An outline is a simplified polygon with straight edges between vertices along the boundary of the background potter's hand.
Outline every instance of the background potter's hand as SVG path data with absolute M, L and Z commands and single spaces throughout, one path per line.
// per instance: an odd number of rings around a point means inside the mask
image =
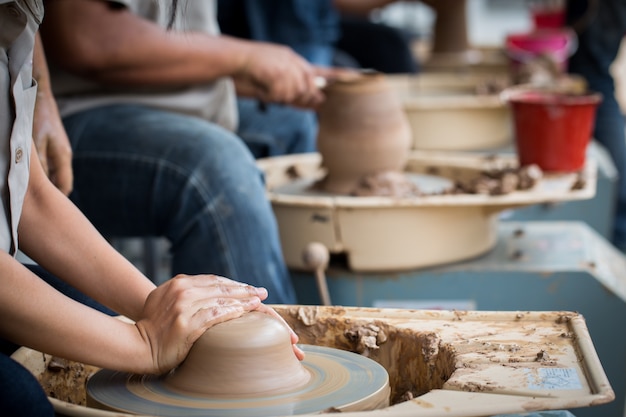
M 183 361 L 195 341 L 209 328 L 219 323 L 236 318 L 248 311 L 255 310 L 267 296 L 267 290 L 240 283 L 226 278 L 212 275 L 179 275 L 161 285 L 151 292 L 146 301 L 141 319 L 137 321 L 136 325 L 144 340 L 150 346 L 155 373 L 159 374 L 169 371 Z
M 33 54 L 33 78 L 38 82 L 37 95 L 34 112 L 33 131 L 33 138 L 38 157 L 46 174 L 51 180 L 65 195 L 69 195 L 73 187 L 72 152 L 69 140 L 62 123 L 56 102 L 51 87 L 46 59 L 41 39 L 39 32 L 36 32 Z
M 56 103 L 51 91 L 45 88 L 38 91 L 34 114 L 33 129 L 33 138 L 39 159 L 46 173 L 55 186 L 61 190 L 65 195 L 69 195 L 73 187 L 72 152 L 70 142 L 62 123 Z
M 233 77 L 237 87 L 238 94 L 245 96 L 251 96 L 266 102 L 284 103 L 299 107 L 314 107 L 322 101 L 323 96 L 315 81 L 316 71 L 314 67 L 292 50 L 286 46 L 257 42 L 250 42 L 244 62 L 239 71 Z

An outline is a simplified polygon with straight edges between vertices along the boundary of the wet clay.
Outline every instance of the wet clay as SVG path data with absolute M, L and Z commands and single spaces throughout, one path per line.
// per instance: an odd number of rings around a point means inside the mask
M 296 357 L 293 351 L 287 327 L 280 321 L 270 315 L 258 312 L 251 312 L 239 318 L 215 325 L 206 331 L 194 344 L 184 362 L 165 379 L 164 385 L 175 391 L 213 396 L 236 395 L 242 396 L 273 395 L 296 389 L 306 384 L 311 376 Z
M 326 177 L 316 186 L 328 192 L 340 194 L 350 193 L 364 176 L 386 171 L 402 171 L 407 160 L 412 140 L 409 124 L 399 99 L 383 74 L 365 74 L 347 79 L 334 80 L 324 89 L 326 98 L 319 110 L 319 129 L 317 143 L 323 166 L 327 171 Z
M 304 306 L 275 306 L 277 310 L 297 333 L 305 348 L 311 344 L 316 348 L 327 347 L 334 350 L 360 352 L 389 370 L 393 408 L 368 414 L 406 416 L 427 415 L 466 416 L 468 409 L 475 410 L 474 415 L 489 415 L 581 407 L 600 404 L 613 400 L 614 395 L 607 380 L 587 377 L 597 371 L 597 358 L 582 315 L 566 312 L 503 312 L 399 310 L 364 308 Z M 48 355 L 22 348 L 14 358 L 29 369 L 39 380 L 59 412 L 64 415 L 97 416 L 113 415 L 77 405 L 84 404 L 84 385 L 80 376 L 87 370 L 72 363 L 61 365 Z M 583 387 L 577 390 L 527 389 L 530 374 L 531 381 L 541 381 L 540 371 L 569 369 L 575 370 Z M 297 414 L 297 410 L 286 407 L 270 410 L 271 416 Z M 241 416 L 240 410 L 231 411 L 224 408 L 212 414 L 220 417 Z M 348 411 L 331 403 L 317 411 Z M 154 415 L 168 406 L 160 404 L 141 415 Z M 500 400 L 506 394 L 513 402 L 518 398 L 528 398 L 517 404 Z M 209 412 L 197 409 L 193 415 L 206 417 Z M 257 407 L 248 414 L 254 417 L 262 415 Z M 313 350 L 308 350 L 306 361 L 318 354 Z M 588 391 L 602 390 L 601 397 Z M 171 414 L 178 417 L 188 414 L 177 412 Z M 118 416 L 131 416 L 125 412 L 118 412 Z M 356 381 L 348 381 L 348 386 L 356 385 Z M 476 396 L 465 394 L 471 392 L 481 393 Z M 199 398 L 191 398 L 192 406 Z M 256 398 L 255 406 L 263 400 Z
M 271 315 L 259 312 L 250 312 L 241 317 L 213 326 L 196 341 L 184 362 L 167 376 L 136 375 L 108 370 L 101 370 L 91 377 L 87 385 L 87 406 L 109 410 L 170 417 L 266 417 L 317 412 L 331 408 L 343 411 L 383 408 L 389 405 L 389 376 L 384 367 L 365 357 L 354 353 L 324 347 L 305 345 L 301 346 L 307 357 L 301 362 L 294 353 L 288 328 L 283 321 Z

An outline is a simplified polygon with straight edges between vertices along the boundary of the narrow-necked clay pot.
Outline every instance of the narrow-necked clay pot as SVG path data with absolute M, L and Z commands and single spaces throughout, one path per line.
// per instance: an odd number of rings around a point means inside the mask
M 307 383 L 311 376 L 294 354 L 288 329 L 280 320 L 267 314 L 259 312 L 250 312 L 238 318 L 211 327 L 195 342 L 184 362 L 165 379 L 165 384 L 176 391 L 212 397 L 219 397 L 275 395 L 297 389 Z
M 399 99 L 383 74 L 365 74 L 333 81 L 328 84 L 325 90 L 326 99 L 317 112 L 319 116 L 318 150 L 322 157 L 322 163 L 328 174 L 319 185 L 324 191 L 340 194 L 349 194 L 364 176 L 380 172 L 403 170 L 407 160 L 412 140 L 410 127 Z

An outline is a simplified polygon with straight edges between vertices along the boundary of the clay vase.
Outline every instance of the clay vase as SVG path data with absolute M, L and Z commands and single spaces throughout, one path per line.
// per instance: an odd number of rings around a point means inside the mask
M 311 375 L 296 357 L 292 349 L 289 332 L 284 324 L 276 318 L 267 314 L 258 312 L 250 312 L 238 318 L 211 327 L 195 342 L 184 362 L 164 379 L 164 384 L 175 391 L 211 397 L 250 397 L 279 394 L 291 391 L 303 386 L 310 380 Z
M 327 176 L 317 185 L 324 191 L 337 194 L 349 194 L 364 176 L 385 171 L 402 171 L 408 158 L 412 140 L 410 126 L 398 97 L 383 74 L 364 74 L 343 80 L 330 81 L 324 91 L 326 98 L 318 110 L 319 126 L 317 141 L 318 150 L 322 158 L 322 166 L 327 170 Z

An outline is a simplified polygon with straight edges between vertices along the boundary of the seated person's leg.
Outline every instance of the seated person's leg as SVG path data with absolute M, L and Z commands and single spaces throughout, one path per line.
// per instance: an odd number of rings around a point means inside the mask
M 52 405 L 47 398 L 45 393 L 36 379 L 28 370 L 18 363 L 0 352 L 0 414 L 4 416 L 51 417 L 55 415 Z
M 593 137 L 606 148 L 614 163 L 619 175 L 613 242 L 619 249 L 626 250 L 626 180 L 626 158 L 625 119 L 615 96 L 615 85 L 610 68 L 617 55 L 626 30 L 626 3 L 620 0 L 608 0 L 599 3 L 597 8 L 587 16 L 587 2 L 575 1 L 568 2 L 568 10 L 567 23 L 579 29 L 577 50 L 569 59 L 569 72 L 581 75 L 585 78 L 590 89 L 602 93 L 603 99 L 597 110 Z
M 164 236 L 171 242 L 172 274 L 183 273 L 190 274 L 209 273 L 268 288 L 268 303 L 295 303 L 295 294 L 283 258 L 275 218 L 266 194 L 262 176 L 252 156 L 238 137 L 221 127 L 198 118 L 136 105 L 115 105 L 87 111 L 65 118 L 64 122 L 73 147 L 75 176 L 74 189 L 71 197 L 103 235 L 114 237 Z
M 238 107 L 240 118 L 238 133 L 251 151 L 255 158 L 260 158 L 290 154 L 316 152 L 317 122 L 314 111 L 297 109 L 292 107 L 273 104 L 263 106 L 256 100 L 238 98 Z

